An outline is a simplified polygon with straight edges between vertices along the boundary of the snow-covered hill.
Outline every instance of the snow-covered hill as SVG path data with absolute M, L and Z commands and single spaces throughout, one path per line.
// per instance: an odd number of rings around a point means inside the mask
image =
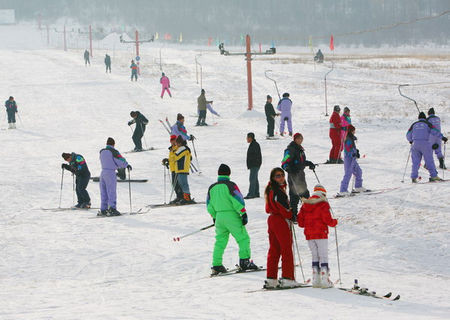
M 161 159 L 167 156 L 168 136 L 158 120 L 167 117 L 173 123 L 178 112 L 185 114 L 188 132 L 194 134 L 202 174 L 189 176 L 192 194 L 198 200 L 204 200 L 208 186 L 214 182 L 219 164 L 227 163 L 233 172 L 231 176 L 245 194 L 248 187 L 248 173 L 245 166 L 247 132 L 255 132 L 263 153 L 263 165 L 260 171 L 261 193 L 272 167 L 279 166 L 283 151 L 291 139 L 265 140 L 266 125 L 263 108 L 266 94 L 277 95 L 272 82 L 265 78 L 264 71 L 270 69 L 282 92 L 289 92 L 294 103 L 294 129 L 303 133 L 307 157 L 317 163 L 326 161 L 329 151 L 328 120 L 325 116 L 323 78 L 332 62 L 314 66 L 306 49 L 281 51 L 272 57 L 257 57 L 253 62 L 255 111 L 247 112 L 246 71 L 243 57 L 223 57 L 214 49 L 173 46 L 161 46 L 163 72 L 171 79 L 173 98 L 160 98 L 159 43 L 141 47 L 142 75 L 138 82 L 129 82 L 129 62 L 134 56 L 131 48 L 117 45 L 112 53 L 112 74 L 105 74 L 103 59 L 106 50 L 95 50 L 91 67 L 84 67 L 81 50 L 64 51 L 55 49 L 21 50 L 7 48 L 0 50 L 0 96 L 5 100 L 12 94 L 19 105 L 18 130 L 7 130 L 3 116 L 0 134 L 1 157 L 0 166 L 0 319 L 264 319 L 300 317 L 306 319 L 350 319 L 355 317 L 369 319 L 448 319 L 450 312 L 449 195 L 450 183 L 411 185 L 408 177 L 401 183 L 409 148 L 404 134 L 418 114 L 413 104 L 399 95 L 395 84 L 449 81 L 449 54 L 393 53 L 385 54 L 382 50 L 336 51 L 334 71 L 328 76 L 329 113 L 333 104 L 350 107 L 357 132 L 365 187 L 376 189 L 392 187 L 399 188 L 382 194 L 329 200 L 339 221 L 338 236 L 343 285 L 351 286 L 354 278 L 379 293 L 390 291 L 401 294 L 401 301 L 392 302 L 351 295 L 338 290 L 301 289 L 278 292 L 247 292 L 262 287 L 264 272 L 209 279 L 214 236 L 213 228 L 176 243 L 171 238 L 211 224 L 211 220 L 203 205 L 155 209 L 146 214 L 105 219 L 90 219 L 96 212 L 45 211 L 40 208 L 58 207 L 61 176 L 61 153 L 73 151 L 84 155 L 94 176 L 100 173 L 98 153 L 110 135 L 115 138 L 117 148 L 123 152 L 133 148 L 128 122 L 130 110 L 140 110 L 150 121 L 146 134 L 146 145 L 157 147 L 155 151 L 125 155 L 133 167 L 132 178 L 149 178 L 148 184 L 132 184 L 133 209 L 164 201 L 164 173 Z M 447 136 L 450 129 L 450 87 L 448 83 L 404 88 L 404 92 L 417 100 L 420 108 L 435 107 Z M 264 199 L 247 200 L 252 257 L 257 264 L 265 265 L 268 242 Z M 203 87 L 222 118 L 207 117 L 208 127 L 195 127 L 196 99 L 200 92 L 195 73 L 195 55 L 203 67 Z M 315 170 L 330 195 L 337 192 L 343 173 L 343 166 L 322 164 Z M 306 278 L 310 277 L 310 254 L 301 231 L 297 233 Z M 128 184 L 118 184 L 118 210 L 129 211 Z M 338 279 L 335 234 L 332 230 L 329 243 L 332 278 Z M 65 174 L 62 203 L 66 207 L 73 205 L 72 178 Z M 236 243 L 230 239 L 223 263 L 230 268 L 238 261 Z M 99 205 L 98 184 L 92 181 L 88 187 L 94 207 Z M 318 181 L 309 170 L 306 179 L 310 188 Z M 426 171 L 420 171 L 424 181 L 429 177 Z

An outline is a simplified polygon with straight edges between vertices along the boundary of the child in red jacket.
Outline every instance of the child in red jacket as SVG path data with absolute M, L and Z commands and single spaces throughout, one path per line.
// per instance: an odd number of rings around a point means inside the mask
M 270 246 L 267 257 L 267 279 L 263 288 L 286 287 L 294 287 L 300 285 L 295 281 L 294 270 L 294 261 L 292 247 L 292 238 L 290 225 L 293 214 L 289 204 L 289 200 L 286 191 L 286 183 L 284 170 L 280 168 L 275 168 L 271 171 L 270 180 L 265 190 L 266 211 L 269 215 L 268 220 L 267 219 Z M 277 279 L 278 273 L 278 264 L 281 256 L 282 260 L 282 277 L 279 282 Z
M 320 183 L 314 187 L 314 193 L 309 199 L 302 199 L 303 204 L 298 215 L 298 223 L 299 227 L 304 228 L 304 233 L 312 254 L 313 283 L 313 287 L 329 288 L 334 285 L 329 279 L 328 252 L 328 227 L 335 227 L 339 221 L 332 218 L 328 201 L 326 197 L 326 189 Z

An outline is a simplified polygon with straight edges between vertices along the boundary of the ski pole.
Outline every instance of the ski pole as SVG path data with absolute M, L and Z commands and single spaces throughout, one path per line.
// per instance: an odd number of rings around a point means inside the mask
M 63 183 L 64 172 L 64 168 L 62 168 L 61 182 L 60 189 L 60 193 L 59 204 L 58 208 L 61 208 L 62 197 Z
M 17 111 L 17 115 L 21 124 L 22 127 L 24 127 L 23 123 L 20 116 L 18 112 Z
M 194 139 L 192 139 L 191 142 L 193 147 L 194 153 L 196 160 L 198 168 L 200 171 L 200 167 L 197 154 L 194 142 Z
M 408 157 L 407 160 L 404 171 L 403 177 L 401 181 L 403 184 L 404 182 L 404 180 L 406 173 L 407 168 L 411 154 L 412 146 L 409 151 Z
M 158 121 L 163 125 L 163 126 L 169 134 L 171 134 L 171 130 L 170 132 L 169 128 L 167 128 L 165 123 L 161 120 Z
M 174 241 L 176 242 L 182 240 L 180 239 L 185 238 L 187 237 L 203 231 L 208 229 L 214 226 L 216 224 L 212 224 L 208 226 L 207 226 L 195 231 L 178 237 L 174 237 L 173 240 Z
M 306 282 L 304 274 L 304 271 L 302 266 L 302 262 L 298 245 L 295 228 L 294 229 L 294 225 L 291 221 L 291 227 L 295 243 L 295 245 L 300 266 L 303 279 L 304 284 Z
M 169 203 L 172 199 L 172 197 L 175 190 L 176 186 L 178 182 L 178 173 L 175 173 L 175 175 L 172 182 L 172 188 L 171 193 L 169 199 Z
M 76 175 L 72 174 L 73 180 L 73 203 L 75 203 L 75 176 Z
M 297 279 L 296 272 L 296 267 L 295 254 L 294 241 L 292 241 L 292 246 L 293 260 L 294 280 L 295 279 Z M 289 225 L 290 229 L 291 239 L 293 239 L 293 222 L 291 221 L 289 221 Z
M 319 184 L 321 184 L 321 183 L 315 171 L 315 169 L 312 170 Z
M 131 191 L 131 176 L 130 172 L 131 172 L 130 168 L 128 168 L 128 175 L 129 189 L 129 193 L 130 209 L 130 215 L 132 212 L 132 206 Z
M 164 164 L 163 168 L 164 166 L 163 170 L 164 168 L 164 204 L 166 204 L 166 167 Z
M 442 167 L 443 172 L 442 175 L 443 173 L 442 179 L 445 179 L 445 165 L 446 149 L 446 143 L 444 143 L 444 150 L 443 159 L 444 157 L 443 162 L 443 169 Z

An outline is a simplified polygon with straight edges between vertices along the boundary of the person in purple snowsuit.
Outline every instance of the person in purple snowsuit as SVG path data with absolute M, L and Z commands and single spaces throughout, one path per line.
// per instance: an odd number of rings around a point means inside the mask
M 279 102 L 277 106 L 277 110 L 281 111 L 280 130 L 280 135 L 283 136 L 284 132 L 285 122 L 287 122 L 288 127 L 289 135 L 292 136 L 293 129 L 292 128 L 292 113 L 291 115 L 292 102 L 289 98 L 289 93 L 284 93 L 282 98 Z
M 407 133 L 406 138 L 412 144 L 411 149 L 412 166 L 411 177 L 413 183 L 417 183 L 418 172 L 422 158 L 423 157 L 425 161 L 425 165 L 430 174 L 429 181 L 438 181 L 442 179 L 437 176 L 437 171 L 433 159 L 432 146 L 430 142 L 431 136 L 437 137 L 445 142 L 447 141 L 447 138 L 442 135 L 431 123 L 426 120 L 426 116 L 424 112 L 420 112 L 418 119 L 419 120 L 412 124 Z
M 101 198 L 101 205 L 99 215 L 113 216 L 121 214 L 116 207 L 116 188 L 117 184 L 116 171 L 118 169 L 123 169 L 128 168 L 130 171 L 132 168 L 121 154 L 114 148 L 115 142 L 113 138 L 109 137 L 107 140 L 107 144 L 105 148 L 100 151 L 100 160 L 102 169 L 99 182 Z
M 431 138 L 432 149 L 434 149 L 434 153 L 435 153 L 439 161 L 439 168 L 443 169 L 447 169 L 446 168 L 444 161 L 444 156 L 442 153 L 441 143 L 441 139 L 439 137 L 433 136 Z M 441 122 L 439 117 L 435 115 L 435 111 L 433 107 L 428 110 L 428 116 L 427 121 L 431 123 L 435 128 L 441 132 Z
M 366 190 L 362 185 L 363 180 L 362 177 L 362 171 L 357 161 L 360 156 L 359 151 L 356 147 L 355 141 L 357 140 L 356 136 L 354 135 L 355 131 L 355 127 L 351 124 L 347 126 L 347 135 L 345 139 L 344 146 L 344 169 L 345 171 L 344 176 L 341 182 L 340 191 L 338 196 L 346 196 L 351 194 L 348 191 L 348 186 L 352 175 L 355 175 L 355 188 L 351 191 L 354 193 L 365 192 Z
M 171 131 L 170 134 L 173 135 L 180 136 L 184 139 L 182 140 L 193 140 L 196 138 L 192 135 L 188 135 L 187 132 L 186 127 L 185 129 L 184 122 L 185 120 L 183 115 L 179 113 L 177 115 L 177 120 L 175 124 L 171 127 Z

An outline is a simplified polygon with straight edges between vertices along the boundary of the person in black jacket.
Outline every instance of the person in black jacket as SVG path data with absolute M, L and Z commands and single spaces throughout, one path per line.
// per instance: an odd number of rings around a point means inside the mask
M 91 175 L 86 162 L 83 156 L 72 152 L 73 153 L 62 153 L 63 159 L 68 162 L 68 164 L 62 163 L 61 167 L 73 173 L 76 177 L 76 191 L 78 203 L 73 208 L 82 208 L 86 209 L 90 208 L 91 204 L 91 200 L 89 195 L 86 189 L 90 179 Z
M 139 152 L 139 151 L 143 151 L 142 147 L 142 143 L 141 140 L 145 132 L 145 128 L 148 123 L 148 121 L 146 117 L 138 111 L 133 111 L 129 113 L 131 114 L 130 115 L 133 119 L 127 123 L 130 127 L 134 122 L 136 124 L 134 132 L 132 138 L 135 145 L 134 151 Z
M 86 67 L 89 62 L 89 66 L 90 64 L 89 55 L 90 57 L 89 51 L 86 49 L 84 53 L 84 57 L 85 65 Z
M 267 138 L 269 138 L 269 139 L 274 137 L 274 132 L 275 116 L 278 116 L 279 114 L 275 112 L 274 108 L 272 104 L 272 97 L 269 95 L 267 95 L 267 98 L 265 106 L 265 112 L 267 123 Z
M 262 163 L 262 158 L 261 151 L 259 143 L 255 139 L 255 134 L 251 132 L 247 134 L 247 141 L 249 145 L 247 153 L 247 167 L 250 171 L 249 181 L 250 183 L 249 190 L 247 195 L 244 199 L 260 198 L 258 174 L 260 167 Z
M 108 72 L 108 69 L 111 74 L 111 57 L 107 54 L 106 53 L 104 61 L 106 68 L 106 72 Z
M 306 160 L 306 157 L 303 146 L 302 148 L 303 137 L 301 133 L 295 133 L 292 141 L 285 150 L 282 162 L 282 168 L 288 172 L 289 195 L 291 208 L 294 214 L 297 215 L 298 211 L 298 203 L 301 198 L 309 198 L 310 194 L 308 190 L 305 178 L 305 173 L 304 171 L 305 167 L 309 167 L 309 169 L 314 170 L 315 166 L 313 162 Z

